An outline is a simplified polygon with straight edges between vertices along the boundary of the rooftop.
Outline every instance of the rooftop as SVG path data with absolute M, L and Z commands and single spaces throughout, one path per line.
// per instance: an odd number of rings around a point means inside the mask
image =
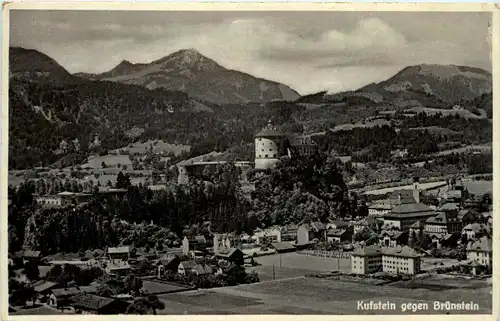
M 124 254 L 132 252 L 130 246 L 123 246 L 121 247 L 111 247 L 107 249 L 108 254 Z
M 424 204 L 420 203 L 415 203 L 413 204 L 401 204 L 397 206 L 388 214 L 384 215 L 384 217 L 392 218 L 390 217 L 399 218 L 411 217 L 432 216 L 438 214 L 429 207 Z
M 352 255 L 359 256 L 374 256 L 381 255 L 383 254 L 380 247 L 374 245 L 372 246 L 367 246 L 360 248 L 356 249 L 352 254 Z
M 70 299 L 74 302 L 73 306 L 76 308 L 81 308 L 89 310 L 98 310 L 110 304 L 116 300 L 113 299 L 99 296 L 90 294 L 78 294 Z
M 257 133 L 255 137 L 277 137 L 286 136 L 286 134 L 280 131 L 277 126 L 273 125 L 271 120 L 269 120 L 268 124 L 258 133 Z
M 490 254 L 493 250 L 492 241 L 492 239 L 486 236 L 485 236 L 474 242 L 468 244 L 467 249 L 468 251 L 485 252 L 490 252 Z
M 386 247 L 382 249 L 384 255 L 390 256 L 405 257 L 412 258 L 416 257 L 420 257 L 421 255 L 411 248 L 407 246 L 399 246 L 395 247 Z

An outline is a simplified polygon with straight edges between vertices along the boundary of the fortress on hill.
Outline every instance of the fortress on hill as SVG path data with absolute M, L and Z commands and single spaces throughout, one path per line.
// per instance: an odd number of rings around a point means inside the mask
M 254 161 L 238 161 L 234 162 L 235 166 L 241 168 L 243 173 L 252 168 L 259 170 L 263 170 L 275 167 L 282 157 L 293 157 L 297 155 L 306 156 L 313 155 L 318 152 L 318 145 L 313 142 L 310 138 L 299 135 L 286 133 L 282 131 L 269 120 L 268 124 L 255 136 L 255 157 Z M 188 182 L 190 177 L 201 176 L 204 170 L 207 166 L 215 166 L 227 163 L 227 161 L 203 161 L 193 162 L 188 160 L 177 164 L 179 174 L 178 179 L 178 184 L 184 184 Z

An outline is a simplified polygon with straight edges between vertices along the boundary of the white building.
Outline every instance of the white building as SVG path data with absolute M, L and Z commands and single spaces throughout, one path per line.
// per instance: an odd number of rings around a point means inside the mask
M 493 251 L 492 243 L 492 239 L 486 236 L 485 236 L 474 242 L 469 243 L 466 250 L 467 254 L 467 260 L 470 262 L 476 262 L 486 267 L 491 267 L 492 265 L 493 256 L 492 249 Z

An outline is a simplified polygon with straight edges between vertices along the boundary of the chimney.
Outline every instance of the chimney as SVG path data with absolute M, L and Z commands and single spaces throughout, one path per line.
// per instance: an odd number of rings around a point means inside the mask
M 414 200 L 415 198 L 416 203 L 420 203 L 420 191 L 421 193 L 419 186 L 419 184 L 417 183 L 414 184 L 413 195 Z
M 216 232 L 214 235 L 213 242 L 214 253 L 216 253 L 216 255 L 219 251 L 219 236 Z

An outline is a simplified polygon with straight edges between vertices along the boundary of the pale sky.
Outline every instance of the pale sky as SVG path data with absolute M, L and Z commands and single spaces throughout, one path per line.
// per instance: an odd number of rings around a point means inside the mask
M 136 12 L 114 11 L 33 11 L 19 10 L 11 11 L 10 44 L 40 51 L 53 58 L 70 72 L 87 72 L 98 73 L 110 70 L 122 60 L 128 60 L 135 63 L 153 61 L 181 49 L 193 48 L 227 68 L 241 71 L 288 85 L 302 94 L 314 93 L 322 90 L 336 91 L 356 89 L 369 83 L 387 79 L 405 66 L 423 63 L 452 64 L 474 66 L 491 71 L 488 25 L 491 13 L 460 13 L 342 12 Z

